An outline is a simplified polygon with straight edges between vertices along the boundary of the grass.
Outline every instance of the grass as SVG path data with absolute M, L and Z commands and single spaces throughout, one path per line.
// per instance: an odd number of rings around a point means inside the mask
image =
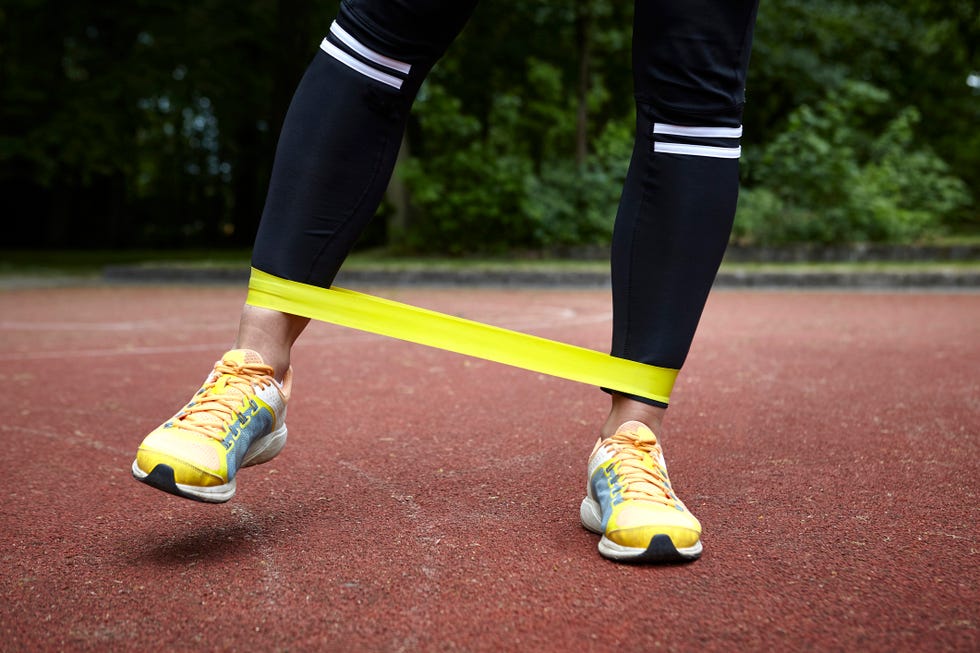
M 173 265 L 198 268 L 248 267 L 250 256 L 248 250 L 107 250 L 85 251 L 59 250 L 0 250 L 0 276 L 77 276 L 98 277 L 106 265 Z M 366 269 L 392 271 L 438 270 L 549 272 L 575 271 L 580 272 L 603 272 L 609 269 L 607 261 L 533 258 L 525 256 L 513 259 L 493 258 L 436 258 L 391 256 L 381 251 L 355 252 L 343 266 L 348 270 Z M 721 270 L 728 272 L 793 272 L 804 273 L 827 272 L 877 272 L 980 271 L 980 260 L 932 262 L 857 262 L 773 263 L 724 263 Z
M 871 262 L 830 262 L 798 263 L 742 263 L 722 264 L 722 271 L 734 272 L 738 271 L 749 272 L 792 272 L 805 273 L 852 272 L 875 273 L 898 272 L 935 272 L 944 271 L 973 272 L 980 271 L 980 261 L 939 261 L 883 262 L 869 261 Z
M 247 265 L 249 260 L 249 252 L 245 250 L 186 250 L 0 250 L 0 275 L 99 275 L 106 265 L 137 265 L 158 263 L 210 266 Z

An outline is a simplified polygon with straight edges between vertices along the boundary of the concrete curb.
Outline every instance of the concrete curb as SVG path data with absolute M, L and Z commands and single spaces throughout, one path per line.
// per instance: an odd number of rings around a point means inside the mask
M 715 287 L 722 288 L 945 289 L 980 289 L 980 272 L 940 270 L 936 271 L 852 272 L 815 271 L 722 271 L 716 279 Z M 414 285 L 460 287 L 608 287 L 609 273 L 588 271 L 464 270 L 417 269 L 413 270 L 358 269 L 340 272 L 336 280 L 338 286 L 371 285 Z M 249 269 L 234 267 L 203 268 L 176 266 L 107 266 L 103 272 L 103 280 L 118 283 L 247 283 Z
M 747 288 L 806 288 L 863 289 L 980 289 L 980 273 L 943 271 L 921 272 L 761 272 L 721 272 L 717 278 L 714 287 Z

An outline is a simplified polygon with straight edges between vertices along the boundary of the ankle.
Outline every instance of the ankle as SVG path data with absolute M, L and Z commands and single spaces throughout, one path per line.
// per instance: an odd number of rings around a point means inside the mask
M 631 399 L 621 395 L 613 395 L 611 408 L 606 420 L 601 429 L 601 437 L 606 438 L 611 437 L 623 423 L 634 420 L 642 423 L 659 436 L 666 411 L 663 407 L 655 406 Z
M 250 349 L 256 351 L 267 365 L 272 367 L 275 378 L 281 381 L 290 365 L 291 348 L 308 323 L 310 319 L 247 305 L 243 309 L 235 348 Z

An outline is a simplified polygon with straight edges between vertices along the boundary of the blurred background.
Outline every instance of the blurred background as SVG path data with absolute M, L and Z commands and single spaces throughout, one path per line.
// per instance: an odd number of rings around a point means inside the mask
M 262 209 L 279 128 L 293 91 L 335 14 L 337 2 L 302 0 L 105 0 L 99 3 L 58 0 L 5 0 L 0 7 L 0 192 L 3 220 L 2 249 L 248 249 Z M 975 0 L 860 2 L 762 0 L 748 85 L 740 205 L 733 241 L 746 245 L 979 242 L 980 238 L 980 17 Z M 359 246 L 404 254 L 489 255 L 518 251 L 572 251 L 607 245 L 632 143 L 633 108 L 630 71 L 631 3 L 624 0 L 487 0 L 423 87 L 386 202 Z

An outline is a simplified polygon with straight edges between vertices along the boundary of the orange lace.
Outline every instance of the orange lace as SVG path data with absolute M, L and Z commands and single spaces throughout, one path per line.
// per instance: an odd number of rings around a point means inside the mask
M 616 472 L 623 485 L 622 498 L 627 499 L 655 502 L 672 507 L 676 507 L 678 500 L 671 487 L 665 470 L 660 466 L 661 450 L 656 440 L 650 440 L 632 432 L 618 432 L 609 439 L 615 451 L 613 458 Z
M 271 384 L 273 371 L 271 366 L 250 363 L 240 364 L 233 361 L 222 360 L 215 364 L 213 377 L 197 392 L 194 398 L 174 419 L 173 423 L 183 429 L 195 432 L 217 440 L 223 440 L 226 434 L 225 425 L 239 418 L 241 409 L 248 406 L 254 393 L 253 386 L 264 388 Z

